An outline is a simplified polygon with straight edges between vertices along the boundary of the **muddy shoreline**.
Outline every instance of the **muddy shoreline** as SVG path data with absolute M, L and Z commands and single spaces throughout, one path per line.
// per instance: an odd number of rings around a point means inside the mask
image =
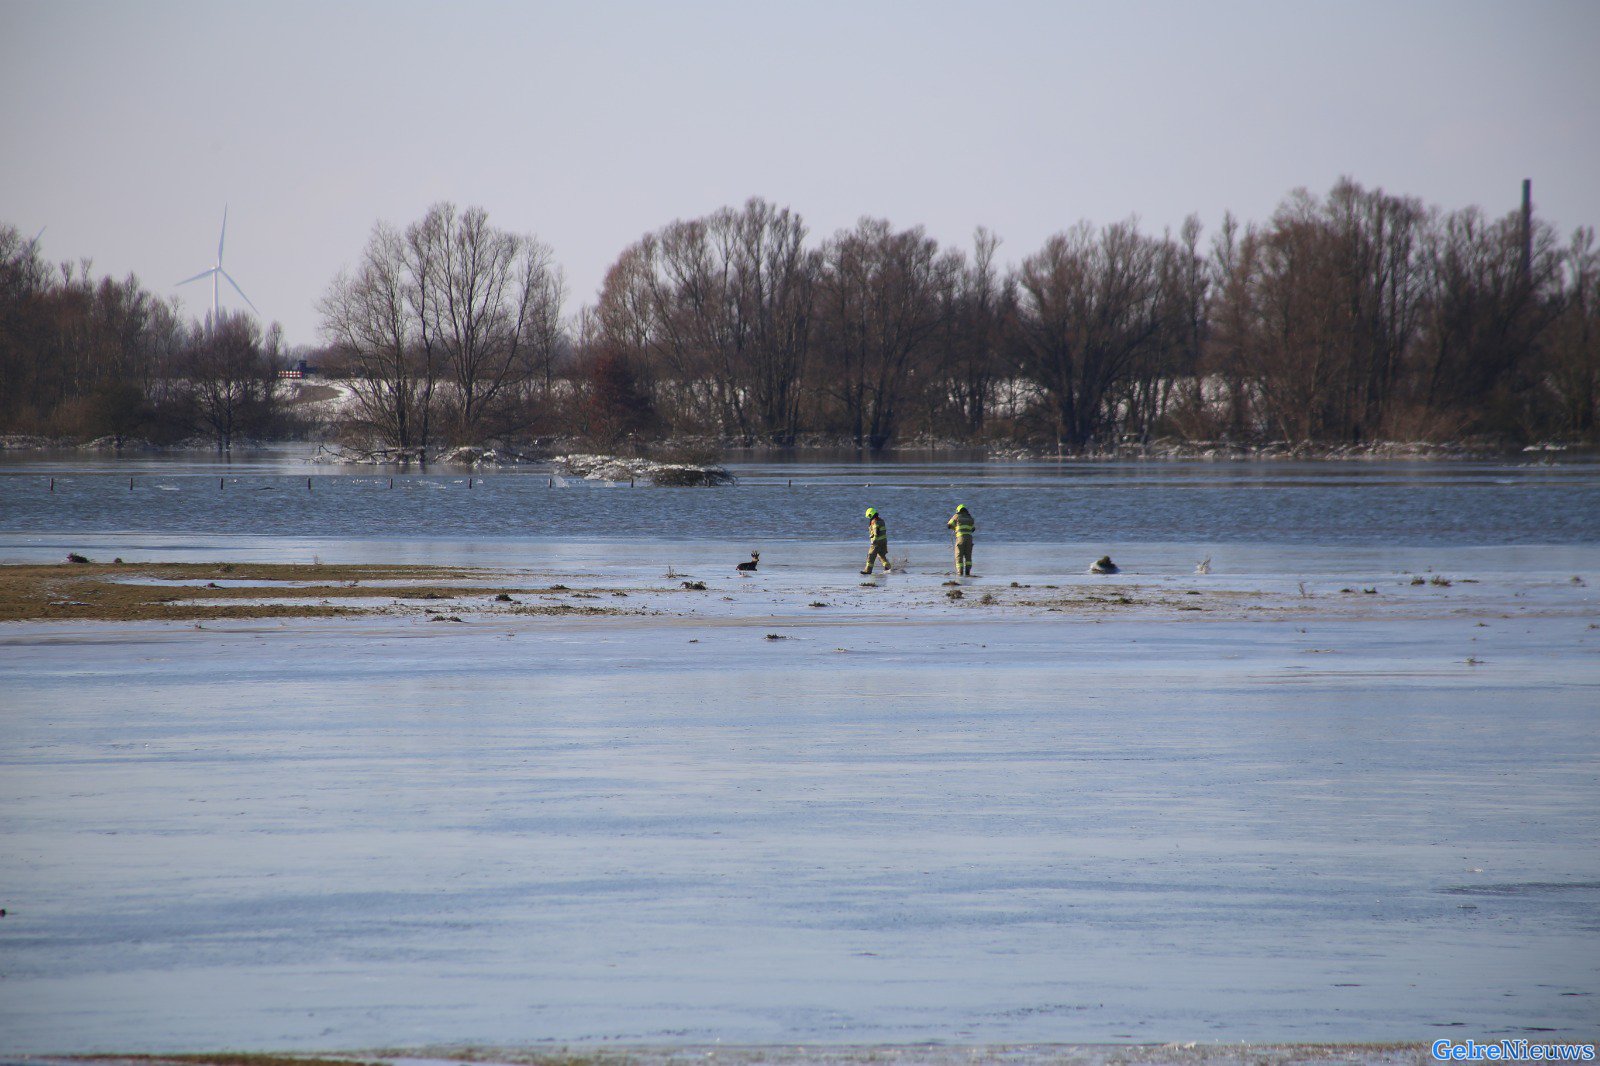
M 808 592 L 755 580 L 714 576 L 704 580 L 670 570 L 652 580 L 624 579 L 621 584 L 594 577 L 503 568 L 414 565 L 218 562 L 99 562 L 74 554 L 74 561 L 55 564 L 0 564 L 0 622 L 190 622 L 257 619 L 420 618 L 461 623 L 527 617 L 655 617 L 793 627 L 875 618 L 885 611 L 915 611 L 919 622 L 1036 617 L 1089 620 L 1117 617 L 1169 620 L 1243 619 L 1506 617 L 1505 604 L 1460 597 L 1457 583 L 1443 576 L 1400 573 L 1379 584 L 1326 585 L 1314 591 L 1302 583 L 1295 592 L 1209 582 L 1148 579 L 1097 584 L 1067 578 L 1062 584 L 943 579 L 937 572 L 859 580 L 843 575 Z M 1575 575 L 1568 584 L 1578 603 L 1587 602 L 1587 582 Z M 1480 584 L 1475 578 L 1460 578 L 1460 587 Z
M 457 621 L 465 600 L 476 612 L 500 615 L 614 615 L 628 612 L 614 606 L 572 602 L 573 597 L 599 598 L 600 594 L 513 580 L 513 576 L 465 567 L 232 563 L 126 563 L 119 559 L 107 564 L 88 560 L 50 565 L 0 565 L 0 622 L 59 621 L 190 621 L 212 619 L 290 618 L 422 614 Z M 605 594 L 616 599 L 619 589 Z

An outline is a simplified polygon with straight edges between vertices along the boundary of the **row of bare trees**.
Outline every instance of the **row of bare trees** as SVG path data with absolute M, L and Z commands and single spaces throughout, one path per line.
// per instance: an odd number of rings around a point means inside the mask
M 997 325 L 1003 297 L 992 260 L 997 241 L 980 231 L 971 261 L 962 252 L 943 250 L 919 228 L 896 232 L 886 221 L 869 219 L 815 248 L 806 248 L 806 230 L 799 216 L 755 198 L 740 209 L 726 208 L 704 219 L 675 222 L 626 249 L 608 274 L 582 346 L 613 374 L 620 363 L 640 382 L 650 410 L 673 433 L 708 433 L 734 442 L 792 445 L 806 432 L 843 436 L 874 449 L 882 447 L 919 415 L 946 375 L 969 432 L 982 433 L 1001 364 Z
M 1460 437 L 1594 436 L 1600 364 L 1600 264 L 1589 229 L 1562 246 L 1546 223 L 1515 213 L 1493 221 L 1476 208 L 1450 213 L 1342 180 L 1324 197 L 1294 192 L 1266 224 L 1242 226 L 1230 216 L 1208 242 L 1193 217 L 1177 233 L 1145 234 L 1133 221 L 1064 230 L 1003 275 L 996 265 L 997 239 L 980 229 L 970 252 L 942 248 L 919 228 L 900 231 L 871 218 L 808 249 L 799 216 L 758 200 L 651 233 L 623 252 L 609 273 L 577 354 L 637 382 L 634 398 L 661 431 L 785 445 L 811 433 L 875 449 L 909 433 L 949 439 L 1043 438 L 1076 450 L 1157 437 L 1334 443 Z
M 280 330 L 274 325 L 264 334 L 254 318 L 229 314 L 210 324 L 184 321 L 173 305 L 144 289 L 135 277 L 95 279 L 89 262 L 48 265 L 38 253 L 37 240 L 27 242 L 13 227 L 0 226 L 0 432 L 78 439 L 109 438 L 117 444 L 136 437 L 163 444 L 203 438 L 225 449 L 240 439 L 280 436 L 290 429 L 281 407 L 277 373 L 285 358 Z
M 612 446 L 673 436 L 768 445 L 847 441 L 874 451 L 902 439 L 1046 441 L 1072 451 L 1154 439 L 1319 442 L 1463 438 L 1595 440 L 1600 409 L 1600 253 L 1589 228 L 1561 241 L 1545 221 L 1516 212 L 1493 219 L 1475 207 L 1450 213 L 1345 180 L 1321 197 L 1297 190 L 1262 224 L 1227 219 L 1209 236 L 1192 217 L 1175 233 L 1147 234 L 1134 221 L 1066 228 L 1010 267 L 1000 265 L 998 237 L 978 229 L 970 248 L 944 248 L 921 228 L 898 229 L 877 218 L 813 241 L 800 215 L 759 199 L 663 227 L 622 250 L 593 305 L 565 321 L 563 273 L 540 240 L 495 228 L 482 209 L 439 204 L 405 229 L 377 224 L 354 270 L 335 279 L 320 304 L 327 348 L 313 358 L 352 394 L 346 430 L 376 445 L 410 450 L 556 436 L 589 436 Z M 88 264 L 49 266 L 14 229 L 0 226 L 0 432 L 176 439 L 200 433 L 221 445 L 285 431 L 275 370 L 286 361 L 280 333 L 241 316 L 188 324 L 135 280 L 92 279 Z
M 1341 181 L 1323 201 L 1298 192 L 1283 205 L 1268 226 L 1242 229 L 1229 219 L 1214 243 L 1208 322 L 1211 337 L 1199 370 L 1226 389 L 1226 403 L 1209 406 L 1191 391 L 1187 406 L 1202 427 L 1232 435 L 1260 432 L 1287 440 L 1361 440 L 1376 437 L 1425 438 L 1489 432 L 1517 435 L 1593 433 L 1595 413 L 1593 383 L 1600 361 L 1591 342 L 1596 265 L 1592 231 L 1582 230 L 1562 249 L 1548 225 L 1513 215 L 1490 221 L 1476 208 L 1443 215 L 1417 202 Z

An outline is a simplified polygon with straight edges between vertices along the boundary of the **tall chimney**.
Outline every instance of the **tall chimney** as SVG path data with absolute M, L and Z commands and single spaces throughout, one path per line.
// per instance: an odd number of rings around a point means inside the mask
M 1524 279 L 1528 279 L 1531 274 L 1532 242 L 1532 224 L 1531 179 L 1524 179 L 1522 186 L 1521 229 L 1522 248 L 1521 268 Z

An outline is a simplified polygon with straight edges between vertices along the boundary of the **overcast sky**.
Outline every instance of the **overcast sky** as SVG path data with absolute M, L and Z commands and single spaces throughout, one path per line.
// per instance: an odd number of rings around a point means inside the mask
M 1450 209 L 1478 204 L 1497 216 L 1518 206 L 1522 178 L 1532 178 L 1537 211 L 1563 231 L 1600 222 L 1600 2 L 1403 2 L 1023 2 L 575 2 L 0 2 L 0 222 L 34 235 L 50 260 L 92 258 L 96 274 L 129 274 L 203 316 L 210 286 L 173 284 L 212 265 L 224 204 L 230 209 L 224 265 L 268 319 L 281 321 L 292 344 L 319 341 L 316 303 L 338 271 L 354 265 L 376 220 L 406 225 L 438 200 L 485 207 L 496 225 L 546 240 L 569 277 L 569 312 L 593 301 L 607 267 L 628 243 L 667 223 L 761 196 L 801 213 L 816 241 L 870 214 L 962 246 L 980 224 L 1002 237 L 1001 259 L 1014 263 L 1079 219 L 1102 224 L 1135 215 L 1156 232 L 1195 212 L 1212 232 L 1225 212 L 1263 221 L 1295 186 L 1323 193 L 1342 175 Z

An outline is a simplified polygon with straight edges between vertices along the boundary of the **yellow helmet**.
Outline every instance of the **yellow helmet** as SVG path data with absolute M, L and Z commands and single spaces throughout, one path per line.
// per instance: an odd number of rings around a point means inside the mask
M 959 512 L 968 510 L 965 504 L 958 504 L 956 509 Z
M 865 512 L 865 517 L 870 518 L 875 516 L 879 513 L 875 507 L 868 507 Z

